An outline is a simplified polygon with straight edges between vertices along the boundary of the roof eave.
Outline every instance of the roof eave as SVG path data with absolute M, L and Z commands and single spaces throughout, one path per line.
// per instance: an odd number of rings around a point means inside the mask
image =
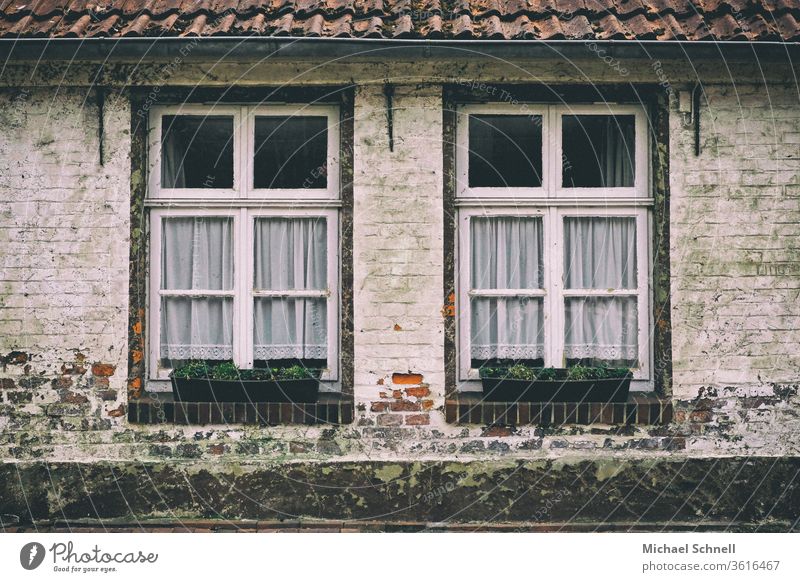
M 602 48 L 607 56 L 623 59 L 677 59 L 774 60 L 793 60 L 800 57 L 800 43 L 765 41 L 737 41 L 583 40 L 468 40 L 446 39 L 368 39 L 305 37 L 224 36 L 196 37 L 43 38 L 0 39 L 0 57 L 3 61 L 50 60 L 110 61 L 148 58 L 153 60 L 172 59 L 179 55 L 188 60 L 198 60 L 210 58 L 253 61 L 269 58 L 317 59 L 334 60 L 344 58 L 366 59 L 461 59 L 484 58 L 518 59 L 557 58 L 574 59 L 594 56 Z

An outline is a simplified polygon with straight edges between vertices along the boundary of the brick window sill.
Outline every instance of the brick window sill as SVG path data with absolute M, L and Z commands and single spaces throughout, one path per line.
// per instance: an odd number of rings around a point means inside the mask
M 256 425 L 261 426 L 339 424 L 348 424 L 353 422 L 354 416 L 353 402 L 351 396 L 335 394 L 321 394 L 317 403 L 232 403 L 203 402 L 197 403 L 172 401 L 171 393 L 157 398 L 147 397 L 131 401 L 128 406 L 128 422 L 138 424 L 208 425 L 215 424 Z
M 645 393 L 630 393 L 627 403 L 563 403 L 489 402 L 483 401 L 480 394 L 460 394 L 448 399 L 445 404 L 446 422 L 454 424 L 509 425 L 539 425 L 546 426 L 603 424 L 608 425 L 654 425 L 669 424 L 672 420 L 673 410 L 671 400 L 657 395 L 651 392 Z

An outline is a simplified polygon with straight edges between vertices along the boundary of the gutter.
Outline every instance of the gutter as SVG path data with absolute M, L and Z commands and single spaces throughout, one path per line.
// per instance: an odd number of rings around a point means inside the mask
M 0 39 L 0 57 L 4 62 L 37 60 L 125 61 L 146 58 L 152 60 L 169 60 L 181 54 L 188 60 L 225 59 L 249 61 L 275 58 L 319 60 L 321 56 L 327 60 L 346 58 L 362 60 L 410 59 L 414 60 L 492 58 L 504 59 L 587 58 L 601 48 L 606 55 L 619 59 L 708 59 L 732 61 L 773 60 L 790 61 L 800 58 L 800 43 L 732 41 L 582 40 L 487 40 L 375 39 L 239 36 L 193 36 L 195 37 L 38 38 Z

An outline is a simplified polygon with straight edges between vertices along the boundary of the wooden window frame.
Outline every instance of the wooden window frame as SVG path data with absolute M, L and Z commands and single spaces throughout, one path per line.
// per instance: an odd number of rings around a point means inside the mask
M 644 106 L 612 103 L 596 104 L 537 104 L 524 107 L 524 115 L 540 115 L 542 119 L 542 188 L 468 188 L 469 132 L 468 116 L 472 114 L 521 115 L 520 105 L 494 104 L 460 104 L 454 107 L 455 139 L 455 191 L 454 200 L 457 242 L 454 249 L 456 325 L 454 331 L 456 388 L 458 392 L 481 391 L 478 370 L 471 368 L 469 278 L 470 218 L 477 216 L 541 216 L 543 223 L 545 273 L 544 278 L 545 366 L 562 367 L 564 346 L 564 301 L 566 296 L 613 295 L 619 293 L 563 290 L 563 223 L 566 216 L 635 217 L 637 227 L 637 306 L 639 365 L 635 370 L 631 390 L 650 391 L 654 389 L 652 370 L 653 338 L 651 269 L 652 205 L 648 117 Z M 635 117 L 635 174 L 633 188 L 563 188 L 562 183 L 562 120 L 565 115 L 631 115 Z
M 148 333 L 145 339 L 147 362 L 144 374 L 148 392 L 166 392 L 171 390 L 168 379 L 171 369 L 158 367 L 160 334 L 161 222 L 163 218 L 181 216 L 232 217 L 234 222 L 233 361 L 244 369 L 253 366 L 253 224 L 257 217 L 323 217 L 327 222 L 327 289 L 322 293 L 327 299 L 328 368 L 323 369 L 321 391 L 343 392 L 341 364 L 342 312 L 340 308 L 342 240 L 341 223 L 342 190 L 340 170 L 341 154 L 340 106 L 325 104 L 271 104 L 267 105 L 189 104 L 156 106 L 149 110 L 148 153 L 148 189 L 143 206 L 148 210 L 150 263 L 147 289 Z M 255 118 L 262 116 L 320 116 L 328 119 L 327 187 L 323 189 L 270 189 L 253 187 L 253 165 Z M 202 188 L 161 188 L 161 133 L 163 115 L 184 115 L 203 116 L 233 116 L 234 141 L 233 189 Z

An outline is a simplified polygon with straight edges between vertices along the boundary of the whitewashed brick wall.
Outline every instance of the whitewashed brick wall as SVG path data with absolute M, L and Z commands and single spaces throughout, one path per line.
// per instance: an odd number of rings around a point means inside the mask
M 32 354 L 31 366 L 38 374 L 59 373 L 61 365 L 85 356 L 85 365 L 100 362 L 117 366 L 110 387 L 119 391 L 119 403 L 124 402 L 127 359 L 127 340 L 130 172 L 130 114 L 127 100 L 109 96 L 105 103 L 105 166 L 99 165 L 98 114 L 95 97 L 85 89 L 63 87 L 0 91 L 0 282 L 0 354 L 14 349 Z M 34 403 L 50 399 L 45 392 L 34 397 Z
M 394 152 L 389 149 L 386 100 L 381 84 L 361 87 L 356 94 L 354 117 L 355 138 L 354 207 L 355 390 L 357 400 L 369 401 L 377 399 L 379 390 L 389 390 L 392 373 L 419 373 L 430 386 L 438 406 L 443 402 L 444 372 L 442 299 L 443 283 L 442 198 L 443 194 L 442 93 L 439 87 L 424 88 L 398 87 L 393 99 Z
M 701 115 L 701 155 L 695 158 L 693 127 L 683 125 L 679 113 L 671 116 L 671 240 L 674 382 L 676 396 L 692 398 L 702 386 L 737 386 L 755 388 L 773 382 L 797 382 L 800 371 L 800 144 L 800 108 L 796 87 L 737 84 L 733 86 L 706 86 Z
M 647 449 L 647 454 L 727 455 L 732 454 L 798 454 L 798 395 L 785 391 L 765 404 L 740 400 L 743 395 L 772 394 L 771 383 L 797 384 L 800 367 L 800 177 L 800 112 L 795 91 L 776 85 L 765 89 L 747 85 L 706 87 L 710 105 L 703 107 L 701 122 L 702 155 L 694 158 L 692 127 L 684 126 L 676 109 L 671 114 L 671 253 L 675 395 L 683 418 L 672 433 L 637 427 L 632 434 L 569 432 L 542 435 L 535 427 L 522 427 L 504 438 L 474 427 L 445 426 L 441 408 L 444 398 L 442 291 L 442 89 L 435 85 L 397 84 L 394 97 L 394 151 L 389 151 L 384 90 L 380 83 L 359 85 L 355 102 L 354 235 L 355 388 L 358 422 L 324 438 L 325 427 L 205 428 L 199 440 L 197 427 L 132 426 L 113 412 L 126 402 L 130 168 L 130 110 L 125 101 L 109 95 L 105 109 L 105 166 L 98 165 L 98 119 L 94 96 L 82 88 L 3 89 L 0 93 L 0 357 L 15 349 L 32 354 L 29 366 L 0 367 L 0 379 L 16 383 L 0 397 L 0 457 L 74 459 L 179 457 L 187 450 L 210 459 L 220 454 L 246 461 L 280 458 L 439 458 L 446 457 L 631 455 L 631 449 Z M 409 395 L 409 384 L 393 384 L 393 374 L 421 374 L 422 382 L 412 385 L 420 411 L 373 410 L 394 388 Z M 102 396 L 106 372 L 69 375 L 61 366 L 74 364 L 79 352 L 87 369 L 98 362 L 116 367 Z M 720 389 L 716 409 L 691 417 L 702 387 Z M 409 419 L 428 415 L 431 423 L 413 427 Z M 63 431 L 88 429 L 94 434 L 80 438 Z M 392 436 L 381 427 L 397 427 Z

